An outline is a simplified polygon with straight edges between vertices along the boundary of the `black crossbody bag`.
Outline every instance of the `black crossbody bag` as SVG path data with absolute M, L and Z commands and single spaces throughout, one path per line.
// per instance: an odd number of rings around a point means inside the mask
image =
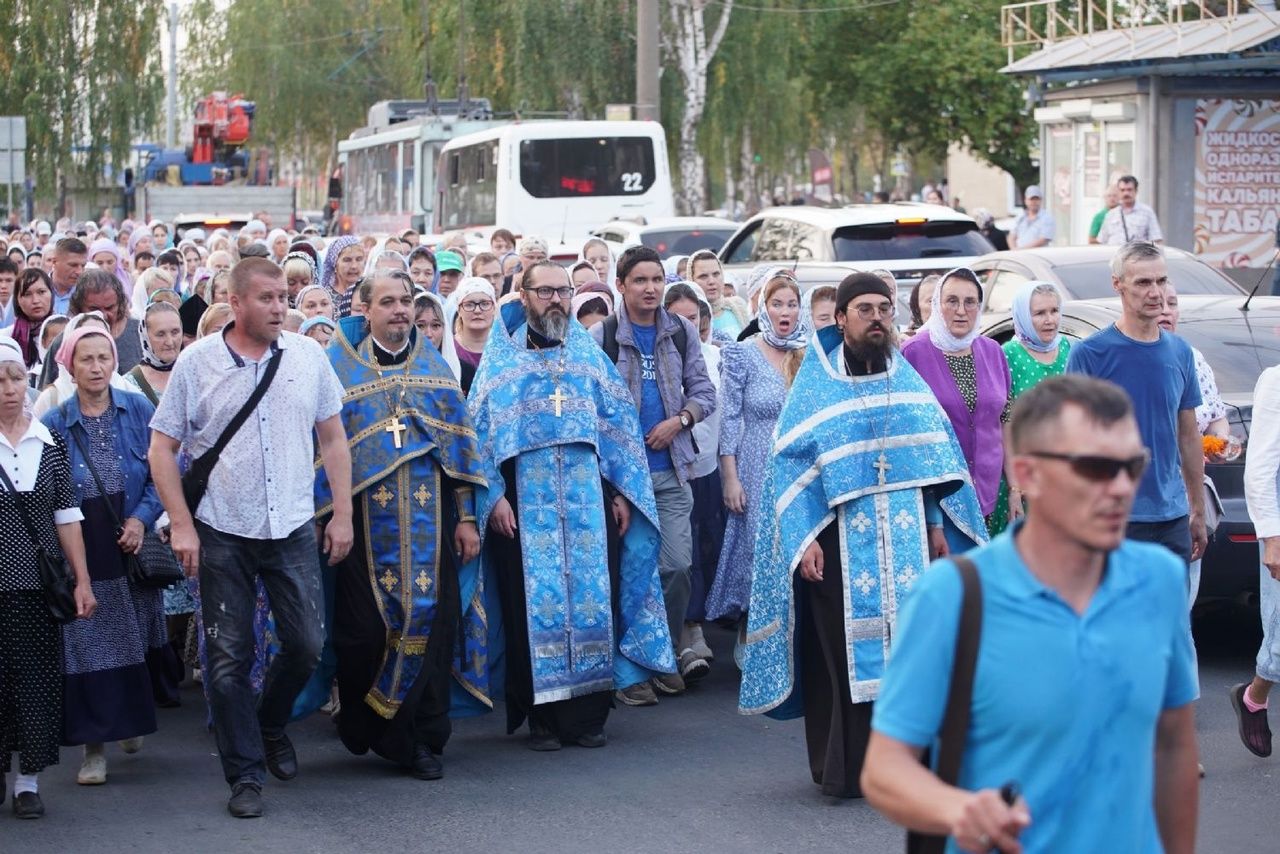
M 51 617 L 57 623 L 64 624 L 75 621 L 77 614 L 74 592 L 74 581 L 67 570 L 65 560 L 55 561 L 43 546 L 34 522 L 28 514 L 24 501 L 4 469 L 0 466 L 0 477 L 6 489 L 13 497 L 36 552 L 36 561 L 45 602 Z
M 951 681 L 937 748 L 938 761 L 935 774 L 941 781 L 953 786 L 957 784 L 969 726 L 973 684 L 980 642 L 983 607 L 981 584 L 974 563 L 965 556 L 953 557 L 962 578 L 963 594 Z M 909 854 L 943 854 L 948 838 L 908 831 L 906 849 Z
M 124 553 L 127 576 L 130 581 L 140 587 L 150 589 L 159 589 L 168 587 L 184 578 L 182 570 L 175 559 L 142 561 L 140 554 Z M 123 534 L 123 522 L 108 499 L 108 493 L 90 457 L 88 449 L 82 437 L 83 428 L 74 425 L 69 431 L 77 445 L 104 501 L 115 525 L 117 538 Z M 143 535 L 145 544 L 148 533 L 145 529 Z
M 268 364 L 262 379 L 246 402 L 227 425 L 213 446 L 191 462 L 189 469 L 182 477 L 182 488 L 189 511 L 193 518 L 207 490 L 210 476 L 222 452 L 259 403 L 269 388 L 277 371 L 284 351 L 278 348 Z

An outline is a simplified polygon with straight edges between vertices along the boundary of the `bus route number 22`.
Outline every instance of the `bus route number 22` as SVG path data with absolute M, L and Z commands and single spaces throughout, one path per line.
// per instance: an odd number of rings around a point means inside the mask
M 643 191 L 642 178 L 642 174 L 638 172 L 621 173 L 622 190 L 626 193 L 637 193 Z

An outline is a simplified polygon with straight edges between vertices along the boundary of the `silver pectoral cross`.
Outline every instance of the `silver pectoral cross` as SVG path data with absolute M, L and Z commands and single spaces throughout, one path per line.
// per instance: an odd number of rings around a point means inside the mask
M 888 461 L 885 453 L 882 450 L 877 460 L 872 466 L 878 470 L 879 485 L 883 486 L 887 483 L 886 472 L 893 467 Z
M 400 421 L 398 414 L 392 423 L 387 425 L 383 431 L 393 434 L 393 441 L 395 449 L 401 449 L 403 444 L 402 433 L 408 429 L 406 425 Z

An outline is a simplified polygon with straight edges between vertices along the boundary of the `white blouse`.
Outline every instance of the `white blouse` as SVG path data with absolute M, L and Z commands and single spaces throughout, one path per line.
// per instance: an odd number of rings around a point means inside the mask
M 32 418 L 26 431 L 15 449 L 6 436 L 0 433 L 0 464 L 18 492 L 30 492 L 34 488 L 44 446 L 54 446 L 55 442 L 47 427 L 39 420 Z M 54 510 L 54 522 L 59 525 L 82 521 L 84 517 L 79 507 Z

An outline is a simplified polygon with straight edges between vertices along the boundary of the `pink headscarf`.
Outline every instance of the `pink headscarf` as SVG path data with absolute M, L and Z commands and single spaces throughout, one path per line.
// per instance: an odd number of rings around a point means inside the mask
M 94 241 L 89 248 L 88 258 L 91 260 L 97 255 L 104 252 L 110 253 L 115 258 L 115 267 L 112 271 L 123 287 L 126 297 L 132 293 L 133 281 L 123 266 L 121 249 L 113 240 L 104 237 Z
M 90 335 L 98 335 L 106 338 L 110 344 L 114 360 L 118 365 L 118 356 L 114 339 L 107 330 L 94 326 L 86 326 L 75 330 L 67 337 L 63 341 L 58 350 L 55 360 L 69 372 L 71 372 L 75 348 L 79 341 Z

